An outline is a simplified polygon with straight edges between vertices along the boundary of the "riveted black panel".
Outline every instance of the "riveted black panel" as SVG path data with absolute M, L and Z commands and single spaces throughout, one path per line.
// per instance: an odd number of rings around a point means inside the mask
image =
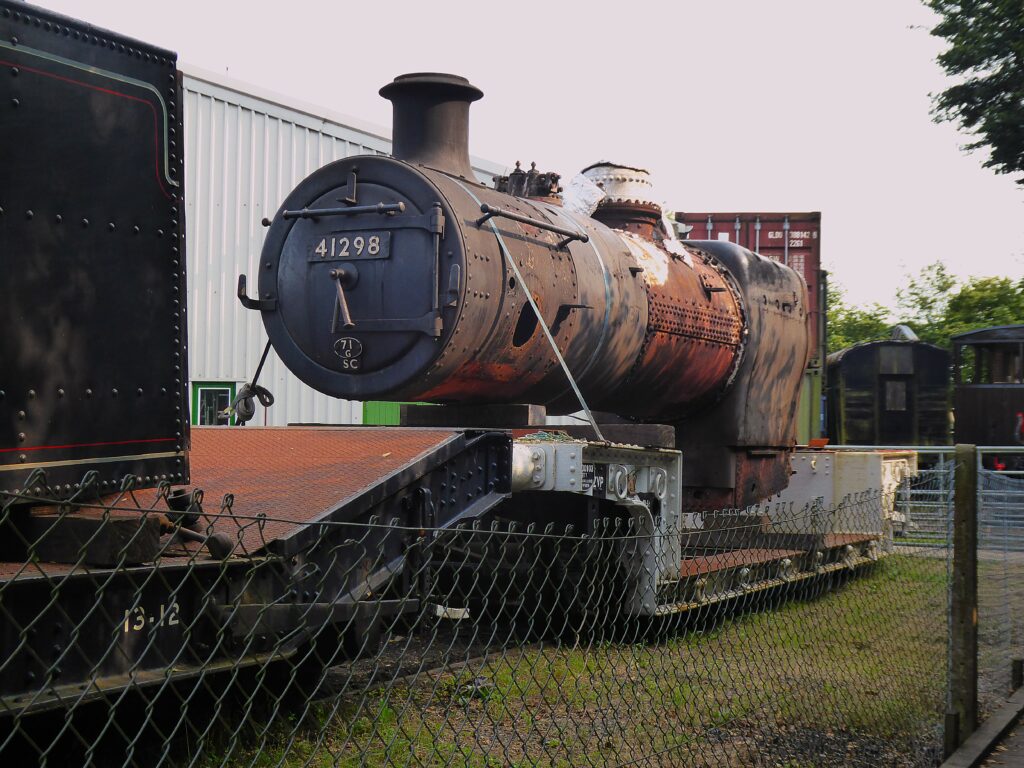
M 0 2 L 0 234 L 0 490 L 20 489 L 34 468 L 46 472 L 33 484 L 61 496 L 73 491 L 87 469 L 97 470 L 101 488 L 112 488 L 131 472 L 143 487 L 164 480 L 186 483 L 188 435 L 181 95 L 176 55 L 19 2 Z

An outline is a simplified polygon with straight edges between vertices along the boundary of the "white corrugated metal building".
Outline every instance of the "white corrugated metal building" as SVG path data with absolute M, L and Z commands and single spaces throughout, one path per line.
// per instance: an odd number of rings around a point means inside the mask
M 237 276 L 242 273 L 254 276 L 265 232 L 260 219 L 274 214 L 283 199 L 302 178 L 329 162 L 352 154 L 388 154 L 391 145 L 385 131 L 327 111 L 184 66 L 185 163 L 191 401 L 193 423 L 216 423 L 216 414 L 232 400 L 238 386 L 252 377 L 267 339 L 258 312 L 243 310 L 235 295 Z M 290 423 L 361 423 L 362 404 L 339 400 L 317 393 L 290 373 L 272 350 L 259 380 L 275 395 L 276 403 L 270 410 L 258 405 L 253 424 L 284 425 Z M 492 176 L 504 172 L 504 167 L 473 157 L 474 168 L 482 181 L 489 182 Z

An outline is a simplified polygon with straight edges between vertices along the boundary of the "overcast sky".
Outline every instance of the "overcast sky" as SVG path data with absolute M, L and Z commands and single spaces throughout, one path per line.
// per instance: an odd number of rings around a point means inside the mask
M 390 104 L 376 95 L 379 87 L 405 71 L 446 71 L 465 75 L 486 94 L 471 112 L 471 152 L 499 163 L 530 162 L 568 177 L 599 158 L 650 168 L 660 197 L 676 210 L 822 211 L 823 262 L 853 302 L 891 302 L 903 275 L 941 258 L 959 275 L 1024 275 L 1024 189 L 980 166 L 983 158 L 960 151 L 967 139 L 950 125 L 931 122 L 929 95 L 947 83 L 934 58 L 943 45 L 927 33 L 935 17 L 917 0 L 813 0 L 650 2 L 429 2 L 246 2 L 207 0 L 36 0 L 44 6 L 179 52 L 181 61 L 385 127 L 390 125 Z

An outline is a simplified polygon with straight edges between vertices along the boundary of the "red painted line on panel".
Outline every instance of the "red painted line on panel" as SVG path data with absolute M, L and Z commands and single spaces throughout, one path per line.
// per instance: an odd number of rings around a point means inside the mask
M 154 438 L 148 439 L 96 442 L 25 447 L 4 448 L 0 448 L 0 453 L 11 452 L 22 452 L 44 450 L 51 450 L 73 448 L 96 447 L 134 444 L 176 442 L 176 438 Z
M 113 90 L 94 85 L 21 64 L 0 59 L 0 64 L 17 68 L 29 72 L 104 93 L 144 104 L 150 109 L 154 124 L 154 137 L 155 169 L 158 186 L 166 198 L 171 199 L 170 195 L 166 190 L 161 179 L 159 165 L 159 122 L 156 110 L 152 103 L 144 99 Z

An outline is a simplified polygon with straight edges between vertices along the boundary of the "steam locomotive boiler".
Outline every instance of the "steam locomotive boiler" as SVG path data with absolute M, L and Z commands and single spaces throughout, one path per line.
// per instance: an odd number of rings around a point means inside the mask
M 729 243 L 680 243 L 664 225 L 643 170 L 601 163 L 583 172 L 606 193 L 591 217 L 561 206 L 555 190 L 538 185 L 511 184 L 518 196 L 477 184 L 469 163 L 468 109 L 483 93 L 462 77 L 431 73 L 400 76 L 380 90 L 394 104 L 393 156 L 356 156 L 334 162 L 309 175 L 288 196 L 270 224 L 260 261 L 258 299 L 247 298 L 243 275 L 238 294 L 246 306 L 260 310 L 272 345 L 286 365 L 311 387 L 339 398 L 465 404 L 526 403 L 545 405 L 549 413 L 567 413 L 586 408 L 635 421 L 671 424 L 685 456 L 683 486 L 692 506 L 745 506 L 774 493 L 787 484 L 798 388 L 809 350 L 806 328 L 806 288 L 801 278 L 789 268 Z

